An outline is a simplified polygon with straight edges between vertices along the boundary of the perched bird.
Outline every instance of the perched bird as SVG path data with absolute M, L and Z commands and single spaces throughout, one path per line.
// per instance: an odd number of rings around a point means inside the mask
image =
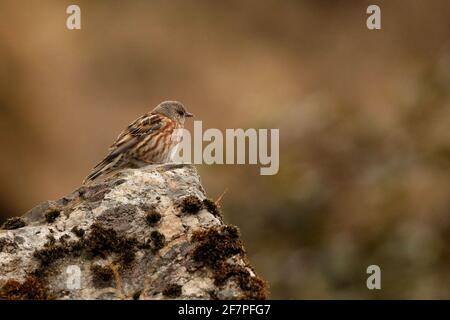
M 95 180 L 98 177 L 120 169 L 129 168 L 137 168 L 152 164 L 158 164 L 170 162 L 180 141 L 186 117 L 192 117 L 193 115 L 185 110 L 184 106 L 180 102 L 174 101 L 165 101 L 161 103 L 150 112 L 145 114 L 134 121 L 121 133 L 109 149 L 109 154 L 99 163 L 95 166 L 93 170 L 86 178 L 83 183 Z

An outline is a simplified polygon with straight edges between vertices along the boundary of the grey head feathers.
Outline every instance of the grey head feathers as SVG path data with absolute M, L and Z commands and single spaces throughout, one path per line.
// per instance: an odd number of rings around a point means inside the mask
M 175 101 L 164 101 L 154 108 L 152 112 L 153 113 L 164 115 L 172 120 L 183 122 L 186 117 L 191 117 L 194 115 L 191 113 L 186 111 L 186 110 L 182 103 Z

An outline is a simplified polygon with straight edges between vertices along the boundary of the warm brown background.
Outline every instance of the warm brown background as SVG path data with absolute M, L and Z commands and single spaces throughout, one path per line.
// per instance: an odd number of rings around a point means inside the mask
M 0 7 L 0 219 L 22 213 L 43 200 L 59 198 L 75 189 L 120 131 L 131 121 L 165 99 L 179 99 L 204 122 L 204 127 L 229 128 L 280 128 L 281 160 L 279 175 L 261 177 L 256 166 L 198 166 L 206 189 L 214 199 L 228 187 L 223 203 L 227 221 L 240 227 L 251 259 L 257 270 L 271 285 L 272 298 L 450 298 L 450 1 L 377 1 L 382 10 L 382 31 L 368 31 L 365 26 L 367 1 L 3 1 Z M 68 31 L 65 27 L 66 7 L 74 2 L 82 8 L 82 31 Z M 365 269 L 372 263 L 382 267 L 382 291 L 367 291 Z

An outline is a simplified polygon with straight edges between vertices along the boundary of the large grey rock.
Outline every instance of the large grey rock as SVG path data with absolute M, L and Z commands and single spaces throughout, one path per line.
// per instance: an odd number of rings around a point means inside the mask
M 0 299 L 170 299 L 263 299 L 267 296 L 265 282 L 257 276 L 247 260 L 237 228 L 224 223 L 219 211 L 213 202 L 207 199 L 196 171 L 192 165 L 163 165 L 125 170 L 103 180 L 82 187 L 60 200 L 45 202 L 32 209 L 22 217 L 7 221 L 0 232 Z

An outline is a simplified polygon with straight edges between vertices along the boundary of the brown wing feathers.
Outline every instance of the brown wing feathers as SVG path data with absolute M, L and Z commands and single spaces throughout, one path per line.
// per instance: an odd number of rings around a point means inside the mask
M 124 154 L 136 145 L 151 133 L 161 128 L 162 125 L 165 121 L 161 118 L 166 118 L 158 114 L 149 113 L 137 119 L 132 123 L 122 132 L 121 132 L 116 140 L 109 149 L 109 154 L 100 162 L 95 166 L 93 171 L 87 176 L 84 182 L 94 179 L 103 173 L 113 168 Z

